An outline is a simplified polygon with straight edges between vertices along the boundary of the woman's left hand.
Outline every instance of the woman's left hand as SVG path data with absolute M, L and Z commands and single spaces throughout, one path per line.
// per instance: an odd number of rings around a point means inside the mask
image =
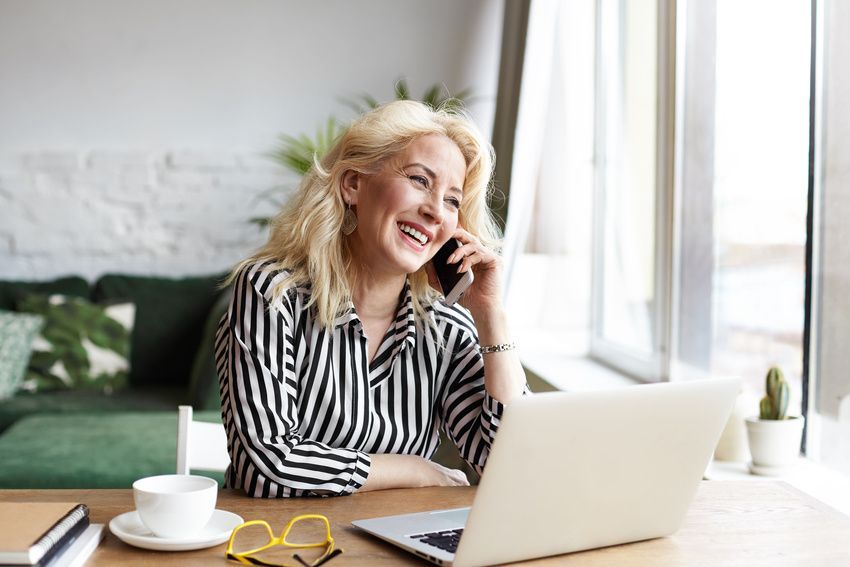
M 475 315 L 500 306 L 501 302 L 501 280 L 502 262 L 499 256 L 481 244 L 478 238 L 462 228 L 458 227 L 452 237 L 460 241 L 462 245 L 448 258 L 448 263 L 457 267 L 459 273 L 472 269 L 474 280 L 469 289 L 465 293 L 460 303 Z M 433 278 L 433 269 L 429 266 L 429 279 Z

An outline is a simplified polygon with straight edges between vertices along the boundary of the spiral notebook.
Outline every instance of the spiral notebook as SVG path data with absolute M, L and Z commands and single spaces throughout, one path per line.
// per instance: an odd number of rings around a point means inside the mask
M 84 504 L 67 502 L 61 503 L 49 502 L 0 502 L 0 565 L 46 565 L 55 557 L 72 544 L 89 525 L 89 509 Z

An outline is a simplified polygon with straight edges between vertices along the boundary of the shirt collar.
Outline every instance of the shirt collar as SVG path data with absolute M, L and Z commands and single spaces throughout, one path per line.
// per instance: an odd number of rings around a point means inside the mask
M 412 295 L 408 281 L 406 279 L 404 286 L 400 295 L 399 308 L 396 314 L 394 326 L 394 344 L 400 349 L 407 345 L 412 348 L 415 344 L 416 334 L 415 314 Z
M 403 288 L 399 296 L 399 305 L 391 327 L 393 335 L 394 353 L 408 345 L 413 348 L 416 338 L 416 327 L 412 293 L 410 289 L 409 283 L 406 279 Z M 353 303 L 349 298 L 340 310 L 334 322 L 334 327 L 351 326 L 362 331 L 362 325 Z
M 337 328 L 351 324 L 352 325 L 359 325 L 360 321 L 357 315 L 352 301 L 349 298 L 343 305 L 334 321 L 334 328 Z

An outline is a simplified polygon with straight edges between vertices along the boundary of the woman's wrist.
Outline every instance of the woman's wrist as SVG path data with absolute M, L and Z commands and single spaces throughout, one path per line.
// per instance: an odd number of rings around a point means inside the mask
M 378 490 L 390 488 L 413 488 L 425 486 L 429 486 L 427 460 L 420 456 L 414 455 L 386 454 L 370 454 L 372 465 L 366 483 L 361 490 L 365 491 Z
M 505 311 L 500 302 L 481 306 L 470 307 L 469 310 L 476 324 L 476 326 L 502 322 L 506 318 Z
M 508 336 L 507 321 L 507 316 L 501 306 L 471 312 L 479 337 L 479 343 L 483 345 L 507 343 L 511 341 L 512 337 Z

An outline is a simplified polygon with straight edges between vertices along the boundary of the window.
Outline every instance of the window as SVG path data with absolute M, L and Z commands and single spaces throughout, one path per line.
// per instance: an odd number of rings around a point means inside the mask
M 667 267 L 670 247 L 667 229 L 670 162 L 667 158 L 669 109 L 667 104 L 673 100 L 667 78 L 671 74 L 666 64 L 671 33 L 666 4 L 655 0 L 601 0 L 597 3 L 596 162 L 596 199 L 594 209 L 594 230 L 593 311 L 590 350 L 591 355 L 644 380 L 658 380 L 666 376 L 668 286 Z
M 753 397 L 760 395 L 767 367 L 778 363 L 790 378 L 794 392 L 792 411 L 801 412 L 807 196 L 810 31 L 809 0 L 775 3 L 768 0 L 590 0 L 558 4 L 556 43 L 542 155 L 535 183 L 533 221 L 509 291 L 509 308 L 520 317 L 524 346 L 586 355 L 642 380 L 685 379 L 730 374 L 744 378 Z M 590 71 L 578 62 L 593 61 Z
M 742 377 L 753 398 L 761 395 L 767 369 L 774 364 L 782 367 L 793 389 L 789 412 L 801 414 L 808 158 L 810 38 L 809 1 L 799 0 L 777 3 L 766 0 L 702 0 L 685 2 L 680 154 L 677 268 L 674 278 L 678 292 L 673 379 L 703 374 Z
M 850 230 L 848 225 L 850 170 L 850 68 L 846 64 L 850 35 L 842 32 L 850 18 L 850 3 L 836 0 L 590 0 L 559 4 L 554 64 L 543 150 L 535 183 L 533 220 L 509 297 L 509 308 L 520 315 L 524 351 L 537 349 L 590 357 L 642 380 L 679 380 L 723 376 L 743 378 L 746 401 L 756 414 L 768 367 L 779 364 L 792 386 L 790 413 L 807 415 L 807 455 L 850 475 L 850 294 Z M 804 368 L 807 274 L 811 279 L 808 369 Z M 807 247 L 811 248 L 811 268 L 807 271 Z M 804 393 L 803 371 L 810 377 Z

